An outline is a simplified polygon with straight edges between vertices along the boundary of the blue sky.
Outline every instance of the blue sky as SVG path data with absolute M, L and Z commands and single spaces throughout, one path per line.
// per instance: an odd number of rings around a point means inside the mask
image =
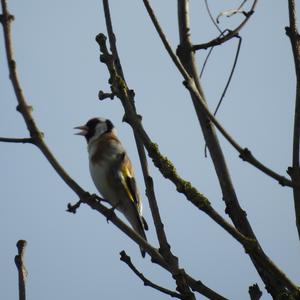
M 151 263 L 148 257 L 142 259 L 137 246 L 120 232 L 101 215 L 83 205 L 75 216 L 65 212 L 68 203 L 77 201 L 77 197 L 62 181 L 39 151 L 33 146 L 0 143 L 2 185 L 0 191 L 1 204 L 0 217 L 0 265 L 1 299 L 17 299 L 17 272 L 13 261 L 18 239 L 27 239 L 26 264 L 28 271 L 27 294 L 29 299 L 140 299 L 165 299 L 170 298 L 143 285 L 119 258 L 119 252 L 125 249 L 137 267 L 151 280 L 174 290 L 174 284 L 168 273 Z M 144 199 L 144 213 L 150 227 L 148 238 L 153 245 L 157 244 L 131 128 L 122 122 L 123 110 L 118 100 L 98 102 L 97 95 L 99 90 L 109 91 L 107 69 L 99 61 L 99 50 L 94 38 L 100 32 L 105 32 L 102 1 L 38 1 L 34 0 L 22 1 L 10 0 L 9 6 L 16 19 L 13 25 L 15 55 L 22 86 L 27 99 L 34 109 L 34 116 L 49 146 L 70 175 L 85 189 L 92 193 L 97 192 L 89 175 L 85 140 L 73 135 L 73 127 L 85 123 L 90 117 L 99 116 L 111 118 L 136 168 L 137 181 Z M 111 9 L 119 52 L 129 87 L 135 90 L 137 111 L 143 116 L 144 126 L 152 139 L 159 144 L 161 151 L 173 161 L 180 175 L 191 182 L 208 197 L 215 209 L 226 218 L 222 197 L 210 158 L 204 158 L 204 141 L 187 91 L 182 84 L 182 79 L 166 53 L 149 19 L 141 1 L 121 1 L 111 0 Z M 255 14 L 241 33 L 243 40 L 238 66 L 218 117 L 224 126 L 244 147 L 248 147 L 259 159 L 279 173 L 284 174 L 291 161 L 293 115 L 295 92 L 295 76 L 290 44 L 283 28 L 288 25 L 287 3 L 283 1 L 272 1 L 272 8 L 267 1 L 260 1 Z M 197 210 L 181 196 L 177 194 L 173 185 L 164 179 L 150 162 L 160 210 L 173 251 L 180 259 L 180 264 L 190 274 L 229 299 L 247 299 L 248 286 L 256 282 L 263 288 L 263 284 L 241 246 L 206 216 Z M 292 192 L 289 188 L 284 188 L 243 161 L 227 142 L 219 136 L 241 205 L 247 211 L 248 217 L 265 251 L 294 282 L 299 283 L 299 243 L 295 227 Z M 210 108 L 214 109 L 229 74 L 237 41 L 233 40 L 223 47 L 215 49 L 201 80 Z M 1 61 L 0 67 L 1 97 L 0 137 L 26 137 L 28 133 L 20 114 L 15 111 L 16 101 L 10 86 L 2 41 L 0 45 Z M 218 35 L 205 12 L 204 1 L 191 1 L 192 40 L 196 43 L 203 42 Z M 178 43 L 176 1 L 151 1 L 174 49 Z M 215 17 L 223 10 L 235 7 L 240 1 L 214 1 L 209 2 Z M 222 18 L 220 26 L 224 29 L 238 23 L 242 17 L 236 16 L 232 19 Z M 199 68 L 207 52 L 203 51 L 197 54 Z M 264 291 L 263 299 L 272 299 Z

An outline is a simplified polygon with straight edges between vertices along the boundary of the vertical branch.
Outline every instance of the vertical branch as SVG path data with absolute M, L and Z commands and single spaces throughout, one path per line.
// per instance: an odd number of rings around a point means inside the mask
M 209 118 L 199 102 L 199 99 L 191 92 L 191 96 L 198 119 L 204 135 L 205 140 L 211 156 L 219 181 L 223 195 L 223 199 L 226 204 L 226 213 L 229 215 L 237 229 L 241 231 L 245 235 L 252 238 L 256 238 L 247 219 L 245 213 L 241 208 L 238 201 L 233 185 L 226 163 L 223 153 L 213 126 Z M 178 18 L 180 43 L 177 50 L 177 53 L 187 71 L 193 79 L 200 94 L 202 99 L 206 102 L 204 93 L 200 83 L 194 53 L 189 49 L 192 49 L 192 43 L 190 35 L 189 20 L 189 4 L 187 0 L 178 0 Z
M 227 166 L 222 150 L 213 126 L 206 112 L 200 104 L 200 99 L 195 96 L 192 92 L 191 96 L 199 122 L 217 174 L 223 195 L 223 199 L 226 205 L 226 212 L 229 216 L 237 229 L 246 236 L 256 240 L 256 237 L 247 218 L 246 213 L 240 206 Z M 199 80 L 198 70 L 197 70 L 194 52 L 190 50 L 193 46 L 190 35 L 189 8 L 189 0 L 178 0 L 178 18 L 180 43 L 177 50 L 177 54 L 186 70 L 193 79 L 201 98 L 206 102 L 204 93 Z M 280 277 L 275 278 L 273 271 L 273 266 L 262 268 L 269 259 L 258 243 L 258 255 L 253 253 L 249 253 L 251 259 L 261 277 L 265 284 L 268 291 L 275 299 L 286 287 L 286 279 L 284 274 L 278 274 Z M 292 291 L 295 287 L 291 287 Z
M 26 248 L 27 242 L 24 240 L 19 240 L 16 245 L 18 249 L 18 255 L 15 256 L 15 263 L 18 270 L 19 293 L 19 300 L 26 300 L 26 292 L 25 283 L 27 275 L 27 271 L 25 267 L 24 260 L 25 246 Z
M 294 119 L 293 142 L 292 167 L 288 169 L 288 172 L 295 184 L 300 183 L 299 153 L 300 147 L 299 148 L 300 138 L 300 40 L 296 22 L 296 15 L 295 0 L 288 0 L 289 18 L 290 26 L 286 28 L 286 32 L 290 39 L 294 59 L 296 78 L 296 91 L 295 108 Z M 296 224 L 298 232 L 299 240 L 300 238 L 300 187 L 294 187 L 293 189 Z
M 146 155 L 145 150 L 143 143 L 141 139 L 133 127 L 133 131 L 141 165 L 144 181 L 146 188 L 146 195 L 149 201 L 149 204 L 155 227 L 160 247 L 160 251 L 163 256 L 168 260 L 172 259 L 176 261 L 176 265 L 178 265 L 178 259 L 174 257 L 170 251 L 170 247 L 164 230 L 164 226 L 161 219 L 159 209 L 157 203 L 152 176 L 150 174 Z M 109 4 L 109 0 L 103 0 L 103 4 L 106 24 L 108 35 L 110 47 L 114 60 L 115 65 L 117 72 L 124 82 L 126 82 L 119 57 L 117 48 L 116 43 L 116 38 L 113 29 L 110 12 Z M 136 109 L 134 101 L 134 94 L 132 90 L 130 94 L 129 93 L 131 105 L 136 114 Z

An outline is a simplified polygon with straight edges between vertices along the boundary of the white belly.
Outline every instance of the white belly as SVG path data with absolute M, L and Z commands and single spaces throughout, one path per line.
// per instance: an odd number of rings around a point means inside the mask
M 91 176 L 96 187 L 104 199 L 110 202 L 113 207 L 117 204 L 117 200 L 115 196 L 114 190 L 111 187 L 111 186 L 107 180 L 107 178 L 108 166 L 96 164 L 97 165 L 89 163 L 90 172 Z

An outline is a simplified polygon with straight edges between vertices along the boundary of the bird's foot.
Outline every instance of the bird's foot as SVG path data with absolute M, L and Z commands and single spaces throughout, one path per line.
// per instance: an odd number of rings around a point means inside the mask
M 113 206 L 109 209 L 108 210 L 108 211 L 106 218 L 108 224 L 109 222 L 113 216 L 114 214 L 115 209 L 117 208 L 118 204 L 117 204 Z

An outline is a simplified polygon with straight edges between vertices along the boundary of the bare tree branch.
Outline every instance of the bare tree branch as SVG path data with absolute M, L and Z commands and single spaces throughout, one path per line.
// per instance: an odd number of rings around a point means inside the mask
M 27 243 L 25 240 L 19 240 L 16 245 L 18 249 L 18 255 L 15 256 L 15 263 L 18 270 L 19 293 L 19 300 L 26 300 L 26 290 L 25 283 L 28 273 L 25 267 L 24 258 L 25 250 Z
M 174 63 L 185 80 L 188 81 L 190 80 L 190 77 L 178 57 L 175 53 L 167 39 L 162 29 L 154 12 L 148 0 L 143 0 L 143 2 L 148 13 L 157 32 L 160 37 L 163 44 L 166 50 Z
M 35 143 L 33 139 L 31 138 L 12 138 L 0 137 L 0 142 L 15 143 L 29 143 L 33 144 Z
M 298 186 L 293 188 L 294 202 L 296 221 L 296 225 L 298 232 L 298 236 L 300 240 L 300 186 L 299 188 L 300 180 L 299 155 L 300 147 L 300 40 L 299 33 L 297 28 L 296 19 L 296 15 L 295 0 L 289 0 L 288 2 L 289 16 L 290 26 L 286 28 L 286 32 L 290 39 L 294 59 L 295 71 L 297 80 L 296 81 L 296 94 L 295 105 L 294 122 L 293 143 L 292 166 L 288 169 L 288 173 L 292 179 Z
M 182 299 L 182 296 L 179 294 L 175 292 L 155 284 L 148 279 L 140 272 L 137 269 L 133 264 L 130 257 L 127 255 L 125 251 L 121 251 L 120 254 L 120 260 L 126 263 L 129 267 L 143 282 L 145 286 L 149 286 L 157 290 L 174 298 Z
M 211 20 L 213 24 L 219 32 L 220 34 L 219 38 L 220 37 L 224 35 L 224 34 L 221 29 L 218 25 L 213 16 L 210 9 L 208 4 L 208 0 L 205 0 L 205 3 L 206 9 Z

